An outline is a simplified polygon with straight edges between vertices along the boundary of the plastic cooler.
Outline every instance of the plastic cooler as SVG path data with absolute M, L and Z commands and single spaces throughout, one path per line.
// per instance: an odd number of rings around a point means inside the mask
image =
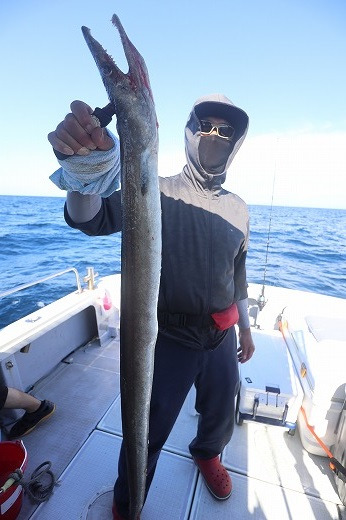
M 18 469 L 24 472 L 27 464 L 27 452 L 22 441 L 5 441 L 0 443 L 0 488 L 6 483 L 11 473 Z M 14 483 L 4 491 L 0 493 L 0 520 L 15 520 L 18 516 L 21 509 L 23 496 L 23 489 L 21 485 Z
M 240 366 L 240 376 L 241 384 L 236 407 L 236 420 L 239 425 L 243 420 L 254 421 L 284 427 L 294 432 L 298 415 L 303 399 L 303 392 L 290 355 L 281 333 L 275 330 L 269 331 L 253 330 L 252 335 L 257 354 L 245 364 Z

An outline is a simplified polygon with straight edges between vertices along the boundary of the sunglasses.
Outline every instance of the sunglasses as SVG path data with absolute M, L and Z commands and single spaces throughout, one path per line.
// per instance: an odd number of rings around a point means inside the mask
M 206 135 L 210 135 L 215 129 L 216 131 L 218 136 L 225 139 L 230 139 L 234 136 L 235 130 L 232 126 L 224 124 L 216 125 L 207 120 L 201 120 L 200 122 L 201 130 L 201 134 Z

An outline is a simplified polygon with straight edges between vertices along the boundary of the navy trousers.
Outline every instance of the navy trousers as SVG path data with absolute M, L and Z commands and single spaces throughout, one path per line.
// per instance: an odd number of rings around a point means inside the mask
M 172 429 L 187 395 L 194 383 L 196 387 L 196 410 L 200 414 L 197 433 L 189 447 L 192 456 L 205 459 L 212 458 L 220 454 L 232 436 L 234 426 L 235 408 L 235 399 L 239 386 L 239 378 L 237 354 L 237 344 L 235 331 L 233 326 L 227 333 L 220 345 L 214 350 L 196 350 L 182 346 L 163 336 L 159 333 L 155 352 L 155 364 L 150 415 L 147 484 L 146 493 L 148 493 L 155 471 L 159 455 Z M 122 444 L 118 466 L 118 478 L 114 487 L 114 499 L 119 513 L 125 518 L 128 514 L 129 499 L 127 481 L 127 470 L 124 449 Z

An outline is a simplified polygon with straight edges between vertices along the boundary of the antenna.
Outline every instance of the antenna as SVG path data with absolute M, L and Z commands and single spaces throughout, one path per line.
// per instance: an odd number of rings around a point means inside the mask
M 268 231 L 266 249 L 265 263 L 264 270 L 263 282 L 261 292 L 258 298 L 257 302 L 260 310 L 263 309 L 267 302 L 264 295 L 266 278 L 268 259 L 269 245 L 270 241 L 271 229 L 272 218 L 273 204 L 275 184 L 276 178 L 277 162 L 275 157 L 274 174 L 272 188 L 272 195 L 271 200 L 270 213 Z M 278 144 L 278 137 L 277 142 Z

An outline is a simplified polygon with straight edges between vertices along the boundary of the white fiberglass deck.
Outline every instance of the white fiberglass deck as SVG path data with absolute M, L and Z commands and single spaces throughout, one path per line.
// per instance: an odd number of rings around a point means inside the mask
M 282 428 L 247 422 L 242 426 L 235 426 L 234 436 L 222 455 L 223 462 L 233 478 L 234 492 L 228 501 L 218 502 L 209 494 L 188 452 L 188 445 L 195 433 L 198 419 L 193 409 L 194 395 L 192 390 L 161 455 L 156 475 L 141 517 L 142 520 L 245 520 L 249 519 L 278 520 L 325 520 L 346 518 L 344 509 L 336 492 L 332 473 L 325 458 L 311 455 L 302 448 L 298 433 L 292 438 Z M 119 345 L 116 339 L 101 348 L 97 342 L 91 343 L 74 353 L 33 390 L 36 396 L 53 400 L 57 404 L 56 414 L 23 439 L 28 452 L 27 478 L 38 465 L 47 460 L 52 461 L 52 470 L 59 479 L 59 483 L 49 501 L 37 507 L 25 497 L 19 520 L 111 520 L 112 487 L 117 474 L 117 462 L 121 439 L 119 387 Z

